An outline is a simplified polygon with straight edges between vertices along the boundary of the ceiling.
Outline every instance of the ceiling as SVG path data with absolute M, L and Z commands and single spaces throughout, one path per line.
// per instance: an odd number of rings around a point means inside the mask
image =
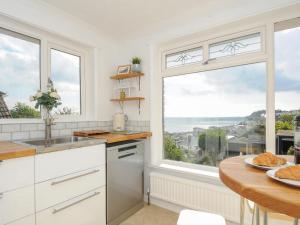
M 197 16 L 197 19 L 207 20 L 209 18 L 217 18 L 220 20 L 225 19 L 219 16 L 222 11 L 224 17 L 224 13 L 230 14 L 243 12 L 243 15 L 250 15 L 269 10 L 300 1 L 294 0 L 208 0 L 43 0 L 43 1 L 67 12 L 95 26 L 100 30 L 114 36 L 125 36 L 146 28 L 152 29 L 153 27 L 158 26 L 162 23 L 170 24 L 165 21 L 173 21 L 173 24 L 176 25 L 176 21 L 182 23 L 192 16 Z

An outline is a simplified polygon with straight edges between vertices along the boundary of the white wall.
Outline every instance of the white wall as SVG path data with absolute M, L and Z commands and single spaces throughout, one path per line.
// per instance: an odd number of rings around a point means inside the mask
M 114 65 L 116 69 L 120 65 L 131 64 L 131 58 L 135 56 L 141 57 L 142 61 L 142 69 L 145 75 L 141 77 L 141 90 L 135 93 L 140 96 L 145 97 L 145 101 L 141 101 L 141 110 L 140 115 L 138 109 L 138 102 L 126 102 L 124 105 L 124 111 L 128 116 L 129 120 L 146 121 L 150 121 L 150 78 L 151 58 L 149 52 L 151 47 L 146 43 L 139 41 L 133 42 L 127 41 L 129 42 L 122 42 L 122 44 L 118 44 L 118 53 L 115 59 L 115 63 Z M 115 103 L 114 106 L 114 112 L 118 112 L 121 110 L 119 104 Z M 117 81 L 114 81 L 114 85 L 115 85 Z

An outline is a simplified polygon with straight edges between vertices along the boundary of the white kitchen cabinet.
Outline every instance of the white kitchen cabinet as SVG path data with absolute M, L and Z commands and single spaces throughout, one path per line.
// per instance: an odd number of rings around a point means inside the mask
M 0 164 L 0 193 L 1 193 L 19 188 L 26 186 L 33 185 L 34 183 L 34 157 L 21 157 L 23 158 L 10 159 L 1 161 Z
M 70 199 L 87 192 L 93 189 L 104 186 L 106 181 L 105 176 L 105 165 L 101 165 L 103 166 L 93 168 L 64 176 L 53 179 L 40 183 L 36 184 L 35 190 L 36 196 L 36 210 L 40 211 L 47 208 Z
M 36 225 L 106 225 L 106 216 L 105 193 L 105 187 L 102 187 L 89 192 L 52 207 L 37 213 L 36 216 Z
M 31 215 L 20 219 L 7 224 L 5 225 L 35 225 L 35 215 Z
M 34 200 L 34 186 L 32 185 L 33 186 L 29 186 L 11 191 L 2 193 L 0 197 L 0 225 L 5 224 L 21 218 L 35 213 Z
M 105 164 L 105 144 L 97 145 L 79 148 L 42 154 L 36 155 L 35 162 L 35 182 L 37 183 L 45 181 L 62 176 L 77 172 Z

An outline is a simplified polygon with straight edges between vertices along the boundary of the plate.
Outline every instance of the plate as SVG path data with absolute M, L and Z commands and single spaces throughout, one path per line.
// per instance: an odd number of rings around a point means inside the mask
M 300 187 L 300 181 L 293 180 L 287 179 L 282 179 L 275 176 L 276 171 L 280 168 L 276 168 L 278 169 L 275 169 L 267 171 L 267 175 L 271 178 L 278 181 L 292 186 L 299 187 Z
M 257 165 L 253 163 L 253 159 L 257 156 L 251 156 L 246 158 L 245 158 L 244 162 L 247 164 L 260 169 L 265 170 L 269 170 L 276 169 L 280 167 L 285 166 L 293 165 L 292 163 L 288 162 L 285 164 L 278 166 L 273 167 L 265 166 Z

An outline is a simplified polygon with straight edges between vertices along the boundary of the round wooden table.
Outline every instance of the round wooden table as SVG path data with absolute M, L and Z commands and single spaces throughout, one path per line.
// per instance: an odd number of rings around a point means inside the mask
M 237 193 L 242 197 L 252 201 L 258 205 L 279 213 L 285 214 L 292 217 L 296 218 L 300 218 L 300 188 L 298 188 L 286 185 L 272 179 L 267 176 L 265 171 L 249 166 L 244 163 L 245 156 L 239 156 L 226 159 L 221 162 L 219 166 L 219 175 L 222 182 L 232 190 Z M 293 161 L 293 157 L 286 157 L 289 161 Z

